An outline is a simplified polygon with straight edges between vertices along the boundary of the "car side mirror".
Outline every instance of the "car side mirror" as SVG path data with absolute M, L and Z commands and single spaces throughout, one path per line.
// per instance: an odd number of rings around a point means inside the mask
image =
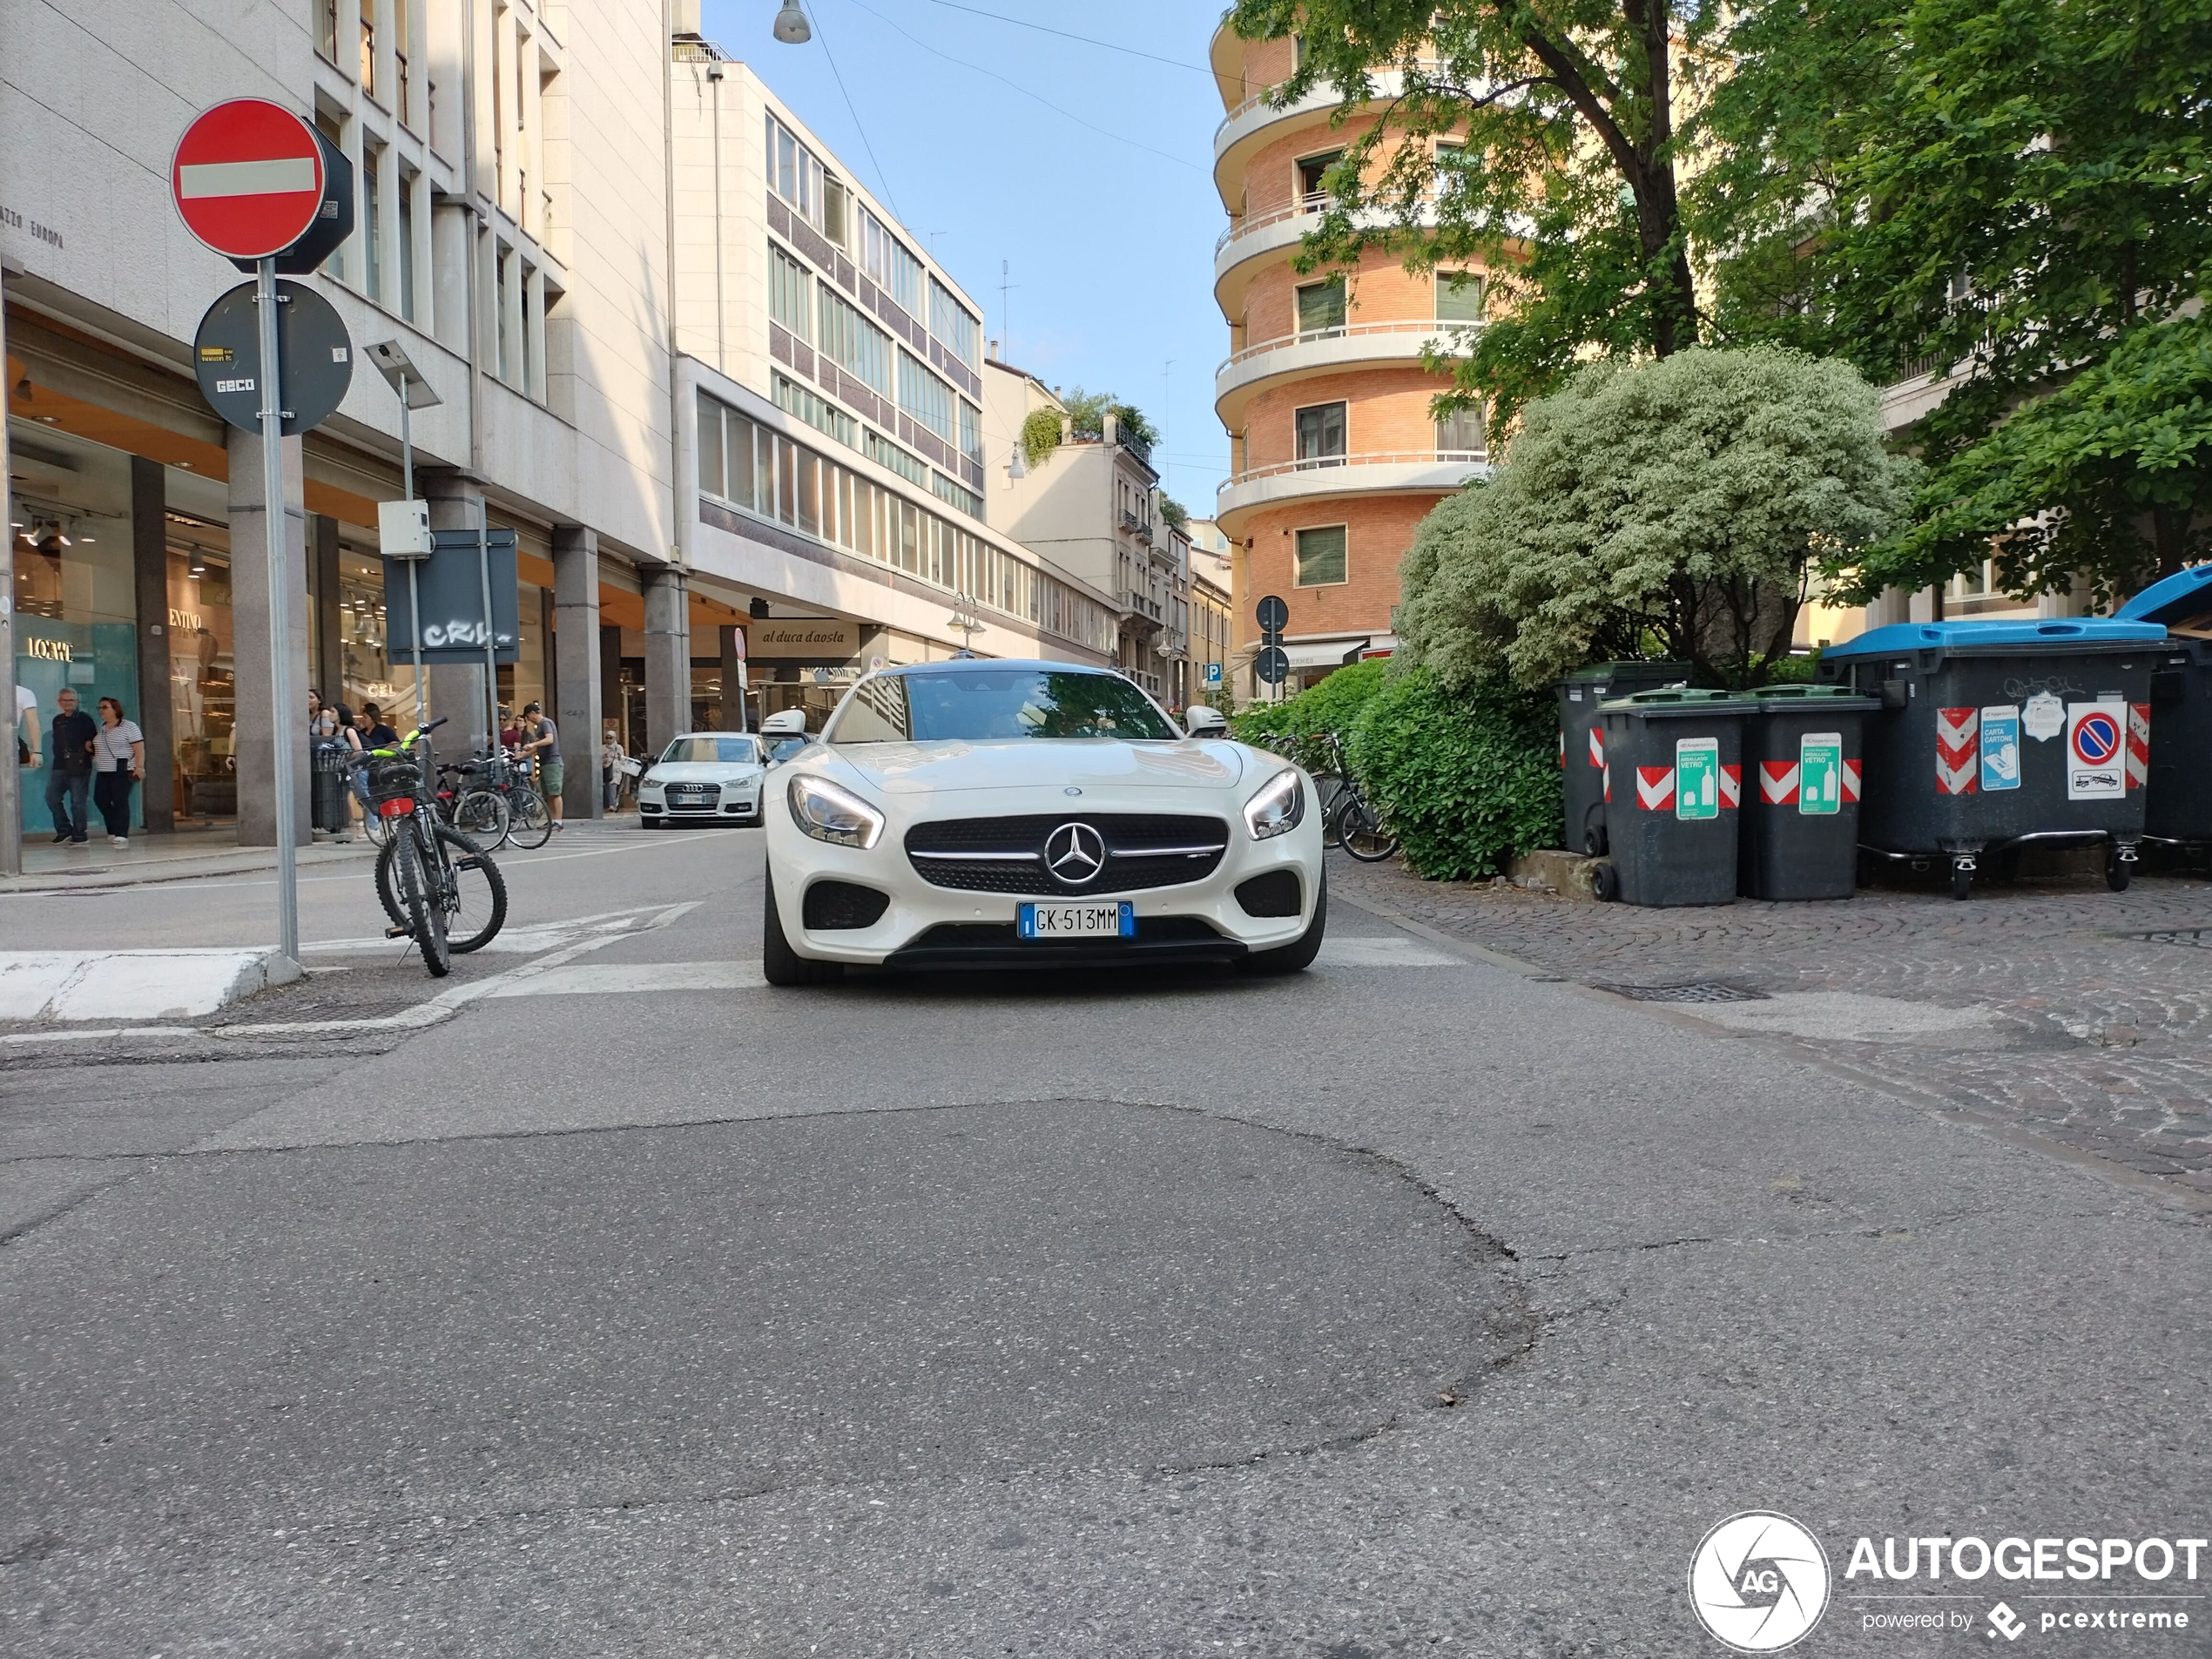
M 1187 737 L 1193 738 L 1216 738 L 1227 737 L 1231 730 L 1226 718 L 1217 710 L 1204 705 L 1193 705 L 1185 711 L 1184 722 Z
M 804 735 L 806 728 L 806 714 L 804 709 L 793 708 L 781 711 L 768 716 L 760 722 L 759 734 L 764 738 Z

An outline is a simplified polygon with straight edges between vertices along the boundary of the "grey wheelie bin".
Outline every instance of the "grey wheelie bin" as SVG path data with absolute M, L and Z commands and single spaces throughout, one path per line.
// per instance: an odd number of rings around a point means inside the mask
M 1849 899 L 1856 890 L 1864 719 L 1881 705 L 1843 685 L 1790 685 L 1758 691 L 1743 725 L 1743 792 L 1738 841 L 1741 896 L 1773 900 Z
M 319 738 L 313 743 L 310 806 L 312 828 L 339 834 L 347 830 L 351 747 L 341 740 Z
M 1606 852 L 1606 834 L 1602 740 L 1599 709 L 1602 701 L 1686 681 L 1690 666 L 1680 661 L 1611 661 L 1579 669 L 1557 682 L 1565 810 L 1563 848 L 1595 855 Z
M 1965 899 L 1983 858 L 2006 859 L 2027 844 L 2104 843 L 2108 884 L 2116 891 L 2127 887 L 2143 832 L 2152 676 L 2166 657 L 2164 627 L 2119 618 L 1901 624 L 1875 629 L 1824 653 L 1817 672 L 1821 682 L 1849 685 L 1883 705 L 1868 718 L 1859 839 L 1865 852 L 1894 859 L 1951 861 L 1953 896 Z
M 2150 717 L 2157 738 L 2149 745 L 2143 839 L 2161 844 L 2200 846 L 2212 843 L 2212 563 L 2178 571 L 2137 595 L 2117 612 L 2120 619 L 2162 624 L 2168 631 L 2167 646 L 2150 678 Z
M 1716 690 L 1649 690 L 1606 702 L 1602 709 L 1610 862 L 1596 866 L 1597 896 L 1649 907 L 1727 904 L 1737 897 L 1743 720 L 1755 705 L 1744 698 Z

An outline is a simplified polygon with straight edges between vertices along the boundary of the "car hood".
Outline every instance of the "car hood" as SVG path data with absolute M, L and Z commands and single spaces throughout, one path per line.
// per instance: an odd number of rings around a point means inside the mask
M 708 762 L 662 763 L 654 763 L 644 774 L 644 780 L 663 783 L 725 783 L 747 780 L 763 769 L 756 763 Z
M 1010 740 L 994 742 L 947 742 L 833 745 L 833 752 L 875 787 L 891 795 L 1000 789 L 1035 789 L 1042 786 L 1113 791 L 1157 789 L 1222 790 L 1236 784 L 1246 771 L 1245 751 L 1232 741 Z

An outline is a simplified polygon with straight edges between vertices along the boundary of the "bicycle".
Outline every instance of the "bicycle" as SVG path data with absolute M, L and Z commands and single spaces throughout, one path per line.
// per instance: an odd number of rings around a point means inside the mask
M 1334 763 L 1337 786 L 1323 804 L 1324 844 L 1339 846 L 1357 861 L 1373 863 L 1386 860 L 1398 851 L 1399 839 L 1386 832 L 1379 814 L 1366 799 L 1339 739 L 1334 734 L 1320 734 L 1317 739 Z
M 459 779 L 452 789 L 441 788 L 438 798 L 442 813 L 454 826 L 489 852 L 505 844 L 509 835 L 510 815 L 507 799 L 498 784 L 500 762 L 496 759 L 472 760 L 455 766 L 439 766 L 442 785 L 448 772 Z
M 371 751 L 369 786 L 375 813 L 389 827 L 377 858 L 375 880 L 380 900 L 392 922 L 387 936 L 413 938 L 432 977 L 446 977 L 451 971 L 453 955 L 479 949 L 497 934 L 506 917 L 507 894 L 503 879 L 489 853 L 441 816 L 435 793 L 425 781 L 434 763 L 427 738 L 442 718 L 410 735 L 399 748 Z

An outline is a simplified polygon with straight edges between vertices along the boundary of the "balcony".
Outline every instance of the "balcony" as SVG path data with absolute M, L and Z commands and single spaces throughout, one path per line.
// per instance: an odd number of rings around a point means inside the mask
M 1150 522 L 1123 508 L 1119 514 L 1121 527 L 1147 546 L 1152 543 L 1152 529 Z
M 1288 205 L 1234 220 L 1217 239 L 1215 251 L 1215 295 L 1225 315 L 1234 317 L 1241 312 L 1242 280 L 1231 280 L 1254 261 L 1295 249 L 1315 219 L 1327 207 L 1329 199 L 1325 192 L 1305 194 Z M 1354 225 L 1363 228 L 1385 229 L 1396 222 L 1394 211 L 1368 206 L 1354 214 Z M 1419 219 L 1423 226 L 1434 225 L 1433 205 L 1425 204 Z
M 1241 192 L 1230 188 L 1230 180 L 1240 172 L 1255 150 L 1276 138 L 1284 125 L 1300 121 L 1318 126 L 1340 105 L 1340 95 L 1334 87 L 1323 83 L 1296 102 L 1278 110 L 1269 104 L 1277 89 L 1270 88 L 1247 97 L 1230 109 L 1217 127 L 1213 139 L 1214 178 L 1225 205 Z M 1372 78 L 1376 101 L 1399 97 L 1403 89 L 1403 74 L 1399 69 L 1379 71 Z M 1438 59 L 1422 59 L 1421 68 L 1433 70 L 1440 66 Z
M 1424 347 L 1433 341 L 1449 347 L 1458 325 L 1423 318 L 1361 323 L 1282 336 L 1251 345 L 1225 359 L 1216 369 L 1217 411 L 1232 430 L 1240 423 L 1234 417 L 1246 397 L 1271 383 L 1318 369 L 1332 369 L 1367 363 L 1407 363 L 1418 361 Z
M 1443 493 L 1452 491 L 1487 471 L 1486 457 L 1480 452 L 1429 452 L 1362 453 L 1278 462 L 1235 474 L 1217 486 L 1216 517 L 1231 535 L 1238 533 L 1225 522 L 1231 514 L 1305 498 L 1371 494 Z

